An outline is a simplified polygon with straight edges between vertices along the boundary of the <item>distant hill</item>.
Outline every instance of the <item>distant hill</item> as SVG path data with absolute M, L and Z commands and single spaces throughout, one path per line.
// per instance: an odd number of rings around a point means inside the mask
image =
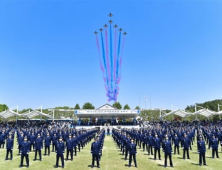
M 222 99 L 218 99 L 210 101 L 209 101 L 202 103 L 196 103 L 196 105 L 206 108 L 207 108 L 214 111 L 218 111 L 218 104 L 222 105 Z M 191 106 L 187 106 L 185 110 L 187 111 L 194 112 L 195 112 L 195 105 L 189 105 Z M 222 111 L 222 106 L 221 109 Z M 198 109 L 199 111 L 199 108 Z

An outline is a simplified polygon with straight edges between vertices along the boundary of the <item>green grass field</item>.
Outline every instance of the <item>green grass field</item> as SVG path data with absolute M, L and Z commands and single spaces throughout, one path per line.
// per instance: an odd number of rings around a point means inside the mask
M 161 153 L 162 161 L 157 160 L 155 162 L 152 155 L 148 156 L 146 151 L 144 152 L 138 148 L 137 151 L 137 160 L 138 168 L 135 168 L 132 162 L 132 167 L 128 167 L 128 161 L 129 160 L 125 161 L 119 150 L 113 140 L 111 136 L 106 136 L 104 144 L 102 160 L 100 162 L 100 170 L 111 170 L 138 169 L 143 170 L 150 169 L 148 170 L 164 169 L 163 164 L 164 166 L 164 156 L 162 151 Z M 42 161 L 33 161 L 34 157 L 34 152 L 31 152 L 29 156 L 30 162 L 30 167 L 28 168 L 25 167 L 21 168 L 18 167 L 20 163 L 20 156 L 16 154 L 18 154 L 17 145 L 13 151 L 14 156 L 12 161 L 5 161 L 6 149 L 0 149 L 0 170 L 14 170 L 19 169 L 42 170 L 47 170 L 54 169 L 56 158 L 54 151 L 50 156 L 42 156 Z M 208 166 L 199 166 L 198 162 L 199 156 L 196 152 L 197 151 L 196 142 L 193 146 L 193 150 L 190 153 L 190 159 L 182 160 L 182 150 L 180 150 L 180 155 L 173 155 L 173 160 L 174 168 L 168 167 L 165 169 L 186 170 L 184 169 L 190 170 L 205 169 L 209 170 L 212 169 L 222 169 L 222 154 L 220 151 L 219 154 L 220 158 L 211 159 L 211 150 L 207 150 L 206 157 L 206 161 Z M 91 169 L 91 157 L 90 150 L 91 144 L 88 144 L 82 151 L 75 156 L 73 161 L 65 161 L 65 168 L 63 169 L 67 169 L 84 170 Z M 92 169 L 98 169 L 96 166 Z M 61 167 L 56 169 L 62 169 Z

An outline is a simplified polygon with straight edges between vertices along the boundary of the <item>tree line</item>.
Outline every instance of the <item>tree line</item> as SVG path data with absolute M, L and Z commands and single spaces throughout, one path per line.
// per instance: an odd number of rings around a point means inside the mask
M 142 110 L 140 116 L 143 117 L 144 120 L 154 121 L 158 121 L 159 119 L 160 111 L 158 110 Z M 215 99 L 217 100 L 207 101 L 203 103 L 196 103 L 196 105 L 201 107 L 209 109 L 213 111 L 218 111 L 218 104 L 221 105 L 222 105 L 222 99 Z M 56 109 L 76 109 L 74 110 L 83 109 L 95 109 L 95 107 L 92 103 L 88 102 L 87 102 L 83 104 L 81 108 L 78 102 L 74 107 L 64 106 L 60 106 L 54 108 Z M 117 102 L 111 105 L 117 109 L 125 109 L 123 110 L 131 109 L 129 105 L 127 104 L 125 104 L 122 108 L 122 104 L 119 102 Z M 192 112 L 191 113 L 195 112 L 195 104 L 193 105 L 189 105 L 184 109 L 188 112 Z M 10 108 L 5 104 L 0 104 L 0 112 L 4 111 Z M 32 111 L 31 107 L 26 109 L 20 110 L 19 113 L 24 113 L 28 111 Z M 210 120 L 219 120 L 219 116 L 217 115 L 213 115 L 215 116 L 210 117 Z M 194 120 L 195 118 L 195 116 L 190 116 L 184 119 L 188 120 Z M 206 118 L 202 116 L 198 115 L 198 119 L 201 120 L 205 120 Z M 164 118 L 167 120 L 172 120 L 172 118 L 171 116 Z M 44 113 L 48 113 L 50 112 L 46 109 L 44 109 L 43 111 Z M 135 109 L 140 110 L 139 106 L 136 106 Z M 167 111 L 163 111 L 166 113 L 170 112 L 170 110 L 165 110 Z M 202 108 L 197 107 L 197 110 L 199 110 Z M 73 113 L 70 112 L 70 116 L 72 116 Z M 59 115 L 63 115 L 63 113 L 59 113 Z M 221 109 L 219 110 L 222 110 L 222 106 L 220 106 Z M 176 118 L 177 116 L 173 117 Z
M 83 104 L 82 109 L 78 103 L 74 106 L 76 107 L 62 106 L 58 106 L 54 108 L 56 109 L 76 109 L 74 110 L 83 109 L 95 109 L 95 107 L 92 103 L 88 102 L 87 102 Z M 122 105 L 119 103 L 121 102 L 117 102 L 112 105 L 112 106 L 116 108 L 117 109 L 122 109 L 127 110 L 131 109 L 129 105 L 127 104 L 123 105 L 125 106 L 123 108 Z M 5 104 L 0 104 L 0 112 L 4 111 L 9 109 L 7 105 Z M 29 111 L 33 111 L 33 109 L 29 108 L 25 108 L 27 109 L 23 109 L 18 112 L 20 113 L 24 113 Z M 139 106 L 136 106 L 135 109 L 140 110 Z M 48 109 L 44 109 L 44 111 L 46 110 Z

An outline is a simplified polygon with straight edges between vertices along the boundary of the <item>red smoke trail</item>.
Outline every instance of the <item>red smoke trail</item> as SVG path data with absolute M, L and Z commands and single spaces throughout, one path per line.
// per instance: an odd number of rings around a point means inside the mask
M 100 67 L 103 73 L 104 73 L 104 68 L 102 64 L 100 51 L 98 38 L 96 34 L 96 39 L 97 47 L 99 55 Z
M 102 63 L 101 58 L 100 50 L 99 43 L 97 35 L 96 36 L 96 40 L 97 46 L 99 57 L 100 67 L 102 71 L 103 75 L 103 79 L 105 83 L 104 85 L 107 92 L 107 88 L 106 81 L 105 72 L 103 71 L 105 71 Z

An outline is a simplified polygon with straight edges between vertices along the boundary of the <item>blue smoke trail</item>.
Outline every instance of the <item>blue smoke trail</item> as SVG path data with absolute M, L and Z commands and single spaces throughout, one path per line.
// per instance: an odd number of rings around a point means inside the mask
M 119 33 L 118 49 L 117 53 L 116 68 L 116 74 L 115 72 L 116 75 L 115 86 L 116 84 L 115 89 L 116 92 L 115 95 L 116 100 L 117 98 L 116 94 L 118 94 L 118 84 L 117 79 L 118 81 L 119 67 L 119 63 L 120 53 L 121 39 L 121 30 Z
M 109 90 L 108 83 L 108 75 L 106 65 L 105 51 L 104 46 L 103 37 L 102 30 L 101 32 L 101 38 L 102 48 L 102 52 L 103 56 L 102 54 L 103 58 L 103 61 L 106 74 L 106 80 L 107 92 L 107 94 Z
M 111 90 L 110 88 L 112 97 L 111 101 L 112 99 L 113 101 L 113 90 L 114 92 L 113 87 L 114 83 L 113 82 L 113 62 L 112 47 L 112 28 L 110 23 L 110 57 L 111 71 L 111 79 L 110 86 Z
M 118 48 L 117 57 L 117 61 L 116 65 L 117 63 L 116 75 L 116 79 L 118 79 L 119 65 L 120 52 L 121 38 L 121 32 L 119 32 L 119 37 Z

